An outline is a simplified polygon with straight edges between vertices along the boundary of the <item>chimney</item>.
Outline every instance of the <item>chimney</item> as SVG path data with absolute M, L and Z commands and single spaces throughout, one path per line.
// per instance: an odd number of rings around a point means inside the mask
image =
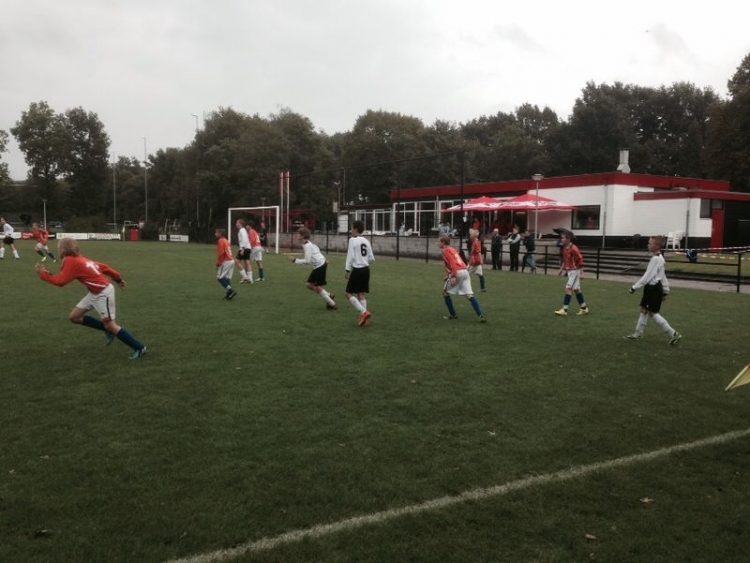
M 618 172 L 626 173 L 630 173 L 631 170 L 629 164 L 629 150 L 624 149 L 619 151 L 619 164 L 617 168 Z

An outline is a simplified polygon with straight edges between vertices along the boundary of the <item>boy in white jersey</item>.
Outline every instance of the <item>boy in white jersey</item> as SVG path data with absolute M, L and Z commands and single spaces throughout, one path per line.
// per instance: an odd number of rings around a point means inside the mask
M 327 263 L 325 258 L 320 251 L 319 247 L 310 241 L 311 233 L 309 229 L 303 227 L 298 230 L 298 236 L 301 242 L 304 253 L 304 258 L 299 259 L 290 256 L 290 261 L 295 264 L 308 264 L 313 266 L 313 270 L 307 280 L 307 288 L 317 293 L 326 303 L 327 310 L 335 310 L 338 308 L 334 300 L 334 294 L 328 292 L 322 287 L 326 285 L 326 279 Z
M 236 258 L 236 262 L 241 274 L 241 283 L 253 283 L 252 268 L 250 260 L 251 256 L 251 247 L 248 233 L 246 229 L 246 222 L 242 219 L 238 219 L 236 222 L 239 250 Z
M 352 237 L 349 239 L 347 256 L 345 268 L 347 281 L 346 292 L 346 297 L 355 309 L 359 312 L 358 325 L 363 327 L 367 325 L 372 315 L 367 308 L 366 293 L 369 293 L 370 270 L 368 265 L 375 260 L 370 242 L 362 234 L 364 230 L 364 223 L 360 221 L 353 221 L 351 232 Z
M 0 216 L 0 227 L 2 227 L 2 239 L 0 242 L 0 259 L 4 259 L 5 247 L 7 244 L 11 249 L 15 260 L 21 259 L 15 246 L 13 237 L 14 229 L 10 224 L 6 222 L 4 218 Z
M 661 253 L 663 239 L 660 235 L 649 238 L 648 248 L 652 256 L 645 273 L 629 290 L 631 294 L 640 288 L 644 288 L 643 296 L 640 305 L 640 315 L 634 333 L 624 338 L 631 340 L 636 340 L 641 338 L 645 330 L 649 316 L 670 336 L 669 345 L 675 345 L 681 340 L 682 335 L 671 327 L 665 318 L 659 314 L 662 302 L 669 293 L 670 289 L 665 273 L 665 261 Z

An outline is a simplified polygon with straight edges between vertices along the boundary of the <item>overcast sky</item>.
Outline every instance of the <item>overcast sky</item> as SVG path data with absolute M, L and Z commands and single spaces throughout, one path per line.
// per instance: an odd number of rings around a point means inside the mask
M 111 154 L 142 157 L 144 136 L 150 150 L 188 145 L 194 134 L 195 118 L 223 106 L 263 117 L 287 107 L 310 118 L 317 128 L 328 133 L 350 130 L 357 117 L 372 108 L 418 116 L 427 124 L 439 119 L 460 122 L 499 111 L 510 112 L 524 102 L 550 107 L 565 119 L 587 81 L 658 86 L 686 80 L 726 96 L 726 83 L 750 49 L 750 4 L 725 0 L 697 3 L 667 0 L 595 1 L 528 0 L 521 2 L 470 0 L 170 0 L 0 0 L 0 129 L 9 130 L 33 101 L 46 100 L 58 113 L 77 106 L 97 113 L 111 138 Z M 27 167 L 13 139 L 9 150 L 0 157 L 9 163 L 13 179 L 25 178 Z

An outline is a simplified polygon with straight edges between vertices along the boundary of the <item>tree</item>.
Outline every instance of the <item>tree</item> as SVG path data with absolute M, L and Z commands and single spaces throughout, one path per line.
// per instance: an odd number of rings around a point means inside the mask
M 46 101 L 31 102 L 28 110 L 22 113 L 21 118 L 11 130 L 25 156 L 26 163 L 30 166 L 29 178 L 36 187 L 41 198 L 53 201 L 59 198 L 55 189 L 59 177 L 64 169 L 65 155 L 68 139 L 64 118 L 51 109 Z
M 102 214 L 108 185 L 108 150 L 110 142 L 103 125 L 96 114 L 79 107 L 65 111 L 63 120 L 67 135 L 62 169 L 71 189 L 70 209 L 79 214 L 85 215 Z
M 0 188 L 4 187 L 10 180 L 8 165 L 4 162 L 0 162 Z M 7 132 L 3 130 L 0 130 L 0 157 L 7 149 L 7 144 L 9 136 Z
M 750 192 L 750 53 L 745 57 L 728 84 L 730 100 L 716 102 L 711 109 L 704 156 L 709 173 L 714 177 L 729 180 L 734 188 L 741 191 Z

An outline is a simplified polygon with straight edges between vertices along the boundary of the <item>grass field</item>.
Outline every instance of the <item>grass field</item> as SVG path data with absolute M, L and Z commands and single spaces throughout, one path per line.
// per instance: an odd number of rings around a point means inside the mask
M 213 246 L 148 243 L 83 243 L 83 253 L 121 270 L 130 285 L 117 294 L 118 320 L 151 349 L 142 361 L 128 361 L 128 349 L 118 341 L 106 348 L 102 334 L 67 322 L 67 314 L 86 291 L 77 283 L 62 289 L 41 282 L 34 275 L 31 245 L 21 242 L 22 261 L 0 261 L 0 323 L 4 340 L 0 381 L 0 561 L 162 561 L 239 546 L 294 531 L 588 465 L 750 428 L 750 385 L 727 393 L 722 389 L 749 360 L 750 305 L 749 296 L 675 288 L 662 313 L 686 336 L 678 347 L 668 347 L 666 336 L 651 322 L 641 342 L 624 341 L 637 319 L 639 296 L 626 293 L 629 283 L 583 280 L 591 316 L 555 318 L 562 296 L 562 278 L 487 271 L 489 292 L 478 296 L 490 322 L 479 324 L 465 299 L 457 302 L 459 321 L 443 322 L 440 264 L 382 258 L 373 267 L 370 328 L 357 328 L 355 311 L 343 298 L 343 256 L 330 256 L 329 288 L 339 296 L 340 311 L 330 312 L 303 284 L 310 270 L 274 255 L 267 258 L 268 283 L 237 286 L 239 297 L 228 303 L 214 277 Z M 380 522 L 237 554 L 236 561 L 748 561 L 746 529 L 750 514 L 750 436 L 568 478 L 543 480 L 504 494 L 386 519 Z

